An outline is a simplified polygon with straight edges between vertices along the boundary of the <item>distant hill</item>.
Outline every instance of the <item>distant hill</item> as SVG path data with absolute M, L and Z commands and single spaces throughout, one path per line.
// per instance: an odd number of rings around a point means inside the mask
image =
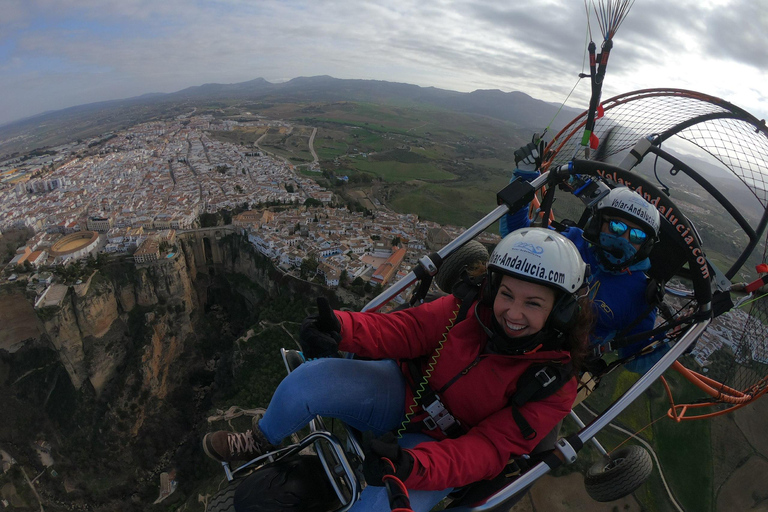
M 522 92 L 503 92 L 499 90 L 478 90 L 466 93 L 402 83 L 372 80 L 338 79 L 328 76 L 297 77 L 285 83 L 273 84 L 261 78 L 236 84 L 206 84 L 169 94 L 164 98 L 183 100 L 247 99 L 268 100 L 284 102 L 333 101 L 355 101 L 385 104 L 395 103 L 399 104 L 408 103 L 435 106 L 462 113 L 482 115 L 513 123 L 525 128 L 542 130 L 549 123 L 559 107 L 532 97 Z M 582 111 L 565 107 L 562 126 Z
M 497 90 L 478 90 L 466 93 L 402 83 L 369 80 L 338 79 L 328 76 L 310 77 L 299 77 L 283 83 L 271 83 L 262 78 L 234 84 L 205 84 L 166 94 L 153 93 L 127 99 L 93 103 L 45 113 L 0 127 L 0 155 L 29 151 L 38 147 L 60 144 L 74 138 L 85 138 L 150 120 L 188 112 L 190 107 L 207 102 L 241 100 L 280 103 L 298 103 L 343 101 L 435 107 L 472 115 L 484 116 L 513 123 L 521 128 L 539 131 L 549 124 L 559 107 L 519 92 L 504 92 Z M 565 107 L 553 129 L 558 129 L 582 111 Z

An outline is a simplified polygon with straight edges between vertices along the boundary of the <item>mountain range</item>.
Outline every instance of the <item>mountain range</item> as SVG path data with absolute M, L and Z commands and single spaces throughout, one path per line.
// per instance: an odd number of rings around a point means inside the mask
M 540 131 L 550 123 L 560 106 L 536 99 L 522 92 L 503 92 L 499 90 L 478 90 L 467 93 L 401 83 L 373 80 L 339 79 L 328 76 L 299 77 L 283 83 L 271 83 L 262 78 L 234 84 L 207 84 L 191 87 L 172 93 L 154 93 L 126 99 L 93 103 L 45 113 L 0 126 L 0 154 L 29 150 L 62 143 L 64 136 L 88 137 L 140 122 L 144 122 L 165 114 L 173 114 L 173 106 L 198 104 L 217 101 L 249 101 L 279 103 L 300 103 L 345 101 L 438 108 L 470 115 L 484 116 L 512 123 L 521 128 Z M 582 111 L 565 106 L 559 117 L 562 121 L 551 129 L 557 129 Z

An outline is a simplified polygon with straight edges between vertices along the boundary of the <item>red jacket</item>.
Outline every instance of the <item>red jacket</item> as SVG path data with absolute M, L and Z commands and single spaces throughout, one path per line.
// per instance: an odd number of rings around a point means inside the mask
M 439 389 L 479 357 L 479 362 L 447 388 L 440 398 L 449 410 L 469 431 L 457 439 L 448 439 L 438 430 L 425 432 L 441 440 L 437 442 L 423 443 L 408 451 L 414 456 L 414 470 L 404 483 L 409 488 L 417 490 L 438 490 L 465 485 L 479 480 L 493 478 L 501 472 L 511 457 L 529 453 L 548 432 L 568 414 L 576 396 L 576 378 L 572 379 L 555 394 L 547 398 L 525 404 L 519 410 L 537 433 L 533 440 L 525 440 L 513 418 L 508 402 L 515 391 L 518 378 L 531 364 L 555 361 L 564 363 L 571 359 L 567 351 L 544 351 L 515 356 L 484 353 L 487 335 L 475 317 L 473 305 L 465 319 L 449 331 L 429 381 L 432 389 Z M 428 354 L 430 361 L 459 307 L 457 299 L 450 295 L 417 307 L 387 314 L 335 312 L 342 325 L 340 349 L 368 358 L 412 359 Z M 406 413 L 413 403 L 411 388 L 406 389 Z M 483 322 L 489 326 L 492 312 L 484 311 Z M 406 377 L 410 382 L 409 371 L 403 366 Z

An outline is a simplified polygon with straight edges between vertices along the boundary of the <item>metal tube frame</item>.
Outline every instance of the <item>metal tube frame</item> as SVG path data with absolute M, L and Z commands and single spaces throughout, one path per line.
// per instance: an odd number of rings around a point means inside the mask
M 362 488 L 355 472 L 351 465 L 341 442 L 334 434 L 323 430 L 315 430 L 305 437 L 300 442 L 276 450 L 258 457 L 232 470 L 226 462 L 222 463 L 228 481 L 232 481 L 238 473 L 252 470 L 263 464 L 296 454 L 313 444 L 334 490 L 342 506 L 332 512 L 345 512 L 350 509 L 359 498 Z M 319 443 L 326 443 L 336 460 L 334 464 L 328 461 Z M 339 486 L 337 479 L 341 479 L 350 491 L 350 496 L 347 500 Z M 335 468 L 341 468 L 341 473 L 336 473 Z

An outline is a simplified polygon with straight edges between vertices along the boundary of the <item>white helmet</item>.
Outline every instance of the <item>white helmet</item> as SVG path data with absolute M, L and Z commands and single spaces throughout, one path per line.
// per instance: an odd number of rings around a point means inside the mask
M 616 271 L 628 268 L 646 259 L 659 237 L 660 223 L 660 215 L 657 209 L 639 194 L 622 185 L 613 189 L 595 205 L 593 212 L 583 232 L 583 237 L 598 249 L 596 253 L 601 267 L 610 271 Z M 632 221 L 638 225 L 648 236 L 637 249 L 632 248 L 628 253 L 628 247 L 616 253 L 611 250 L 601 238 L 602 225 L 606 216 L 614 216 Z
M 612 213 L 621 217 L 634 221 L 646 231 L 654 238 L 658 237 L 660 225 L 660 215 L 657 209 L 640 195 L 626 187 L 622 186 L 613 189 L 597 203 L 596 207 L 597 211 L 603 215 Z
M 587 267 L 575 245 L 563 235 L 547 228 L 523 228 L 509 234 L 497 245 L 490 257 L 488 265 L 488 272 L 499 272 L 510 276 L 550 287 L 571 295 L 579 290 L 584 282 Z

